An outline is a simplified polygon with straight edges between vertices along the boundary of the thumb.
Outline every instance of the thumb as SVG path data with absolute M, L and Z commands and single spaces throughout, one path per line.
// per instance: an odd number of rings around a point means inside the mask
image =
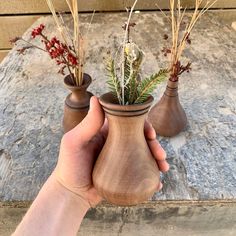
M 99 102 L 97 97 L 93 96 L 90 100 L 90 107 L 89 111 L 87 115 L 82 122 L 75 127 L 71 132 L 73 132 L 73 137 L 76 139 L 78 139 L 83 142 L 87 142 L 91 140 L 100 130 L 102 127 L 104 123 L 104 113 L 102 108 Z

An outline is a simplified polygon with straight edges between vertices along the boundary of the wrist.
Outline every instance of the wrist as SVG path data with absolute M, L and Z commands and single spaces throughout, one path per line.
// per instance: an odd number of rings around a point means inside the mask
M 54 186 L 56 192 L 64 197 L 62 198 L 69 203 L 74 207 L 74 211 L 78 209 L 80 213 L 84 213 L 84 216 L 89 209 L 91 207 L 89 203 L 84 197 L 79 194 L 72 191 L 63 185 L 57 178 L 53 172 L 52 174 L 48 180 L 50 185 Z
M 41 189 L 39 193 L 25 216 L 13 235 L 17 236 L 22 235 L 28 236 L 33 235 L 37 236 L 44 235 L 76 235 L 76 234 L 85 215 L 90 206 L 84 199 L 72 192 L 67 189 L 62 185 L 58 182 L 53 173 L 48 179 Z

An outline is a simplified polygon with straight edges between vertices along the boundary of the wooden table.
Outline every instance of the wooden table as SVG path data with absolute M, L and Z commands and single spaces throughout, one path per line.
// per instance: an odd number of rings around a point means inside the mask
M 214 13 L 210 13 L 203 18 L 191 35 L 193 44 L 186 51 L 184 58 L 190 58 L 193 63 L 192 73 L 183 75 L 180 82 L 180 98 L 188 117 L 189 123 L 186 131 L 173 138 L 168 139 L 159 137 L 160 142 L 166 150 L 171 167 L 169 172 L 162 176 L 164 187 L 160 193 L 156 193 L 150 201 L 138 206 L 125 208 L 117 207 L 104 203 L 88 212 L 81 228 L 80 235 L 101 235 L 105 236 L 122 235 L 184 235 L 204 235 L 236 235 L 236 69 L 236 32 Z M 8 235 L 12 232 L 54 167 L 57 159 L 60 140 L 62 136 L 61 124 L 63 108 L 63 101 L 68 91 L 63 87 L 62 76 L 57 74 L 57 67 L 45 53 L 35 49 L 30 49 L 23 55 L 19 55 L 15 47 L 0 65 L 0 220 L 0 235 Z M 117 47 L 122 40 L 123 33 L 121 26 L 126 18 L 126 14 L 122 13 L 111 14 L 96 14 L 88 36 L 87 59 L 86 70 L 94 80 L 89 90 L 98 96 L 107 91 L 105 83 L 104 59 L 111 47 Z M 137 24 L 132 34 L 135 42 L 139 44 L 146 53 L 146 59 L 143 66 L 143 74 L 149 74 L 158 70 L 161 66 L 166 65 L 166 58 L 160 53 L 164 43 L 163 36 L 168 30 L 168 23 L 160 13 L 152 12 L 135 14 L 133 19 Z M 35 27 L 41 23 L 45 24 L 48 35 L 52 36 L 57 34 L 52 18 L 48 17 L 42 17 L 32 26 Z M 81 18 L 84 30 L 89 25 L 91 15 L 83 14 Z M 159 98 L 163 92 L 166 84 L 162 83 L 155 93 L 155 99 Z M 24 38 L 29 38 L 31 28 L 24 34 Z M 70 18 L 65 19 L 70 24 Z M 40 41 L 35 42 L 40 46 Z

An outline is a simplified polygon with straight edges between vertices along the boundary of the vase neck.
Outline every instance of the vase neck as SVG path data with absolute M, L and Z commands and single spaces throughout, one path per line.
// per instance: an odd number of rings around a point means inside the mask
M 178 95 L 178 81 L 175 82 L 168 80 L 167 86 L 165 91 L 164 94 L 169 97 L 177 97 Z
M 70 75 L 69 77 L 69 75 L 65 77 L 64 82 L 65 86 L 71 91 L 71 94 L 67 97 L 66 102 L 67 105 L 72 108 L 80 108 L 87 107 L 89 106 L 89 102 L 91 95 L 91 93 L 87 92 L 87 89 L 91 83 L 92 79 L 91 78 L 88 74 L 84 73 L 83 76 L 83 83 L 81 86 L 77 86 L 71 85 Z
M 144 136 L 144 125 L 147 114 L 148 113 L 143 114 L 143 115 L 127 117 L 121 116 L 117 116 L 109 114 L 105 112 L 109 125 L 109 134 L 110 138 L 115 136 L 115 140 L 120 139 L 122 139 L 122 142 L 125 142 L 125 140 L 136 139 Z
M 76 89 L 72 90 L 71 97 L 70 95 L 70 100 L 76 103 L 76 102 L 80 102 L 84 100 L 86 100 L 87 95 L 88 97 L 87 88 L 82 88 L 80 89 Z

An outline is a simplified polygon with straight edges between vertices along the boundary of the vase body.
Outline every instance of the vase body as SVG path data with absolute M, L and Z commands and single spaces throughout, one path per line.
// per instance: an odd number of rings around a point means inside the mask
M 148 120 L 153 126 L 157 134 L 158 134 L 165 137 L 172 137 L 184 130 L 187 125 L 187 118 L 184 110 L 180 103 L 178 95 L 178 80 L 177 82 L 173 82 L 169 80 L 165 91 L 159 102 L 155 105 L 154 105 L 150 111 L 148 116 Z
M 90 76 L 89 75 L 84 73 L 83 76 L 83 81 L 84 79 L 83 85 L 79 86 L 73 86 L 71 82 L 70 77 L 69 75 L 65 77 L 64 82 L 65 86 L 72 92 L 66 97 L 64 107 L 63 128 L 65 133 L 69 131 L 79 124 L 84 118 L 87 114 L 89 109 L 90 99 L 93 95 L 93 94 L 87 91 L 88 86 L 90 85 L 92 80 Z
M 100 101 L 108 120 L 109 128 L 108 136 L 103 148 L 95 164 L 93 172 L 93 183 L 100 195 L 110 203 L 123 206 L 134 205 L 145 201 L 154 194 L 159 184 L 160 179 L 158 166 L 147 144 L 144 134 L 144 124 L 147 113 L 154 98 L 150 97 L 148 101 L 142 104 L 122 106 L 117 104 L 115 104 L 113 96 L 110 92 L 101 96 Z

